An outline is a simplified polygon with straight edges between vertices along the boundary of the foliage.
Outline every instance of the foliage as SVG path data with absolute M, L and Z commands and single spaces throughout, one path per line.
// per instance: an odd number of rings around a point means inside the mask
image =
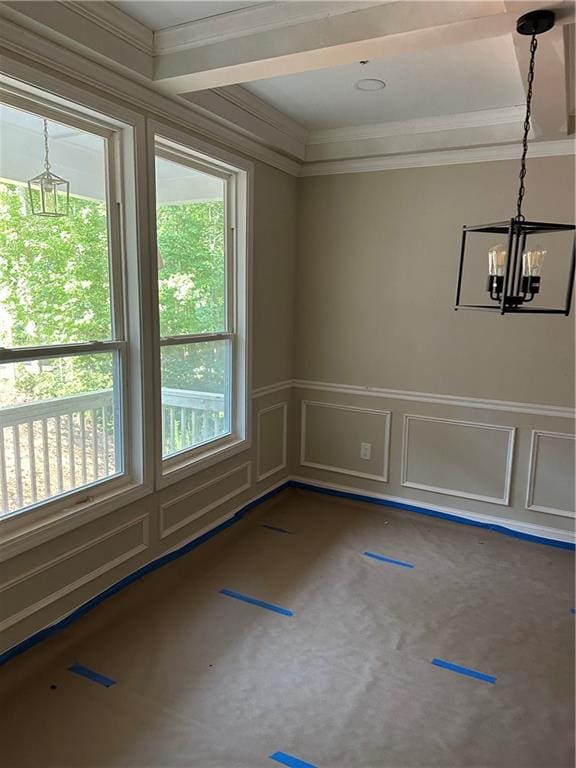
M 108 263 L 108 233 L 106 207 L 103 202 L 70 197 L 70 214 L 60 219 L 30 215 L 27 188 L 3 182 L 0 186 L 0 345 L 9 347 L 67 343 L 111 339 L 111 293 Z M 163 205 L 158 208 L 159 289 L 161 336 L 223 330 L 225 314 L 224 213 L 222 201 L 212 201 L 174 205 Z M 111 387 L 110 355 L 65 358 L 35 366 L 18 364 L 11 399 L 17 401 L 56 397 Z M 163 386 L 221 392 L 224 362 L 222 350 L 214 345 L 172 347 L 162 362 Z M 0 406 L 5 399 L 0 391 Z

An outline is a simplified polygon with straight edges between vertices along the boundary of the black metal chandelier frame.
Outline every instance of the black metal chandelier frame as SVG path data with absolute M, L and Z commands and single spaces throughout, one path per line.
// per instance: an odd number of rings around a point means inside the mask
M 513 313 L 570 315 L 576 268 L 576 238 L 573 238 L 571 262 L 569 270 L 565 301 L 562 307 L 543 308 L 524 306 L 533 300 L 540 290 L 540 277 L 523 274 L 522 264 L 527 238 L 532 235 L 543 235 L 565 231 L 576 231 L 576 225 L 527 221 L 522 213 L 522 205 L 525 192 L 526 162 L 530 124 L 536 49 L 538 45 L 537 35 L 547 31 L 554 26 L 555 18 L 553 11 L 542 10 L 529 13 L 520 18 L 517 23 L 517 32 L 531 37 L 526 110 L 516 215 L 510 220 L 488 224 L 463 227 L 455 305 L 455 309 L 465 309 L 496 312 L 502 314 Z M 469 233 L 489 233 L 505 235 L 507 244 L 505 265 L 501 276 L 490 275 L 486 287 L 493 304 L 468 304 L 461 301 L 467 242 Z

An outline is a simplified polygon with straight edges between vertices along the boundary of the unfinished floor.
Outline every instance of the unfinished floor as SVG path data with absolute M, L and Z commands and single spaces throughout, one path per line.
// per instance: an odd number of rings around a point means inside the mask
M 407 512 L 293 490 L 286 491 L 204 545 L 119 592 L 58 635 L 7 663 L 3 668 L 0 763 L 6 768 L 120 767 L 271 768 L 275 765 L 307 765 L 329 768 L 570 768 L 573 764 L 573 553 L 508 537 L 501 534 Z M 110 688 L 68 670 L 75 662 L 116 681 Z M 222 588 L 286 609 L 283 614 L 219 592 Z M 478 678 L 431 663 L 435 658 L 482 673 Z M 397 560 L 400 564 L 367 556 L 365 551 Z

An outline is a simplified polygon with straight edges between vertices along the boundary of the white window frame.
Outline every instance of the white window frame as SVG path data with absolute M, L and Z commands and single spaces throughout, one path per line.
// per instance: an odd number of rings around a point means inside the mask
M 113 116 L 108 109 L 105 116 L 82 103 L 82 99 L 49 96 L 47 91 L 3 77 L 0 83 L 0 100 L 9 105 L 103 137 L 107 140 L 106 172 L 108 231 L 113 340 L 4 349 L 0 349 L 0 363 L 42 359 L 110 351 L 117 356 L 121 390 L 115 395 L 121 397 L 121 430 L 115 437 L 119 441 L 123 464 L 122 471 L 111 477 L 95 481 L 4 515 L 0 521 L 0 531 L 7 541 L 15 537 L 25 546 L 26 539 L 40 531 L 50 539 L 55 525 L 62 533 L 152 492 L 150 460 L 146 456 L 145 425 L 139 408 L 132 407 L 136 401 L 145 401 L 145 392 L 141 382 L 144 373 L 144 357 L 141 353 L 142 324 L 140 316 L 142 277 L 140 273 L 138 243 L 141 239 L 137 224 L 137 170 L 135 166 L 136 130 L 131 114 Z M 144 121 L 140 120 L 140 132 L 144 134 Z
M 250 362 L 251 292 L 251 264 L 253 163 L 150 119 L 148 126 L 149 132 L 149 169 L 154 169 L 156 155 L 215 176 L 226 179 L 227 198 L 226 203 L 227 330 L 222 333 L 185 335 L 161 339 L 159 327 L 155 175 L 150 180 L 150 197 L 151 257 L 156 278 L 152 280 L 152 304 L 154 308 L 154 341 L 156 364 L 155 386 L 156 394 L 155 432 L 157 436 L 155 444 L 156 488 L 165 487 L 249 448 L 251 444 L 251 366 Z M 162 420 L 160 358 L 160 347 L 165 346 L 207 341 L 231 338 L 232 356 L 230 433 L 165 458 L 162 455 Z

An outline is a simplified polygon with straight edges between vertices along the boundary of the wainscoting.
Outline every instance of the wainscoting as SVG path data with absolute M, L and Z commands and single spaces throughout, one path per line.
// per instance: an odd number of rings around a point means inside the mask
M 388 480 L 389 449 L 390 439 L 390 411 L 386 411 L 303 400 L 301 404 L 301 439 L 300 462 L 303 466 L 385 482 Z M 360 458 L 358 448 L 362 441 L 371 446 L 371 456 L 367 459 Z M 346 440 L 342 440 L 343 435 L 347 436 Z
M 44 531 L 36 543 L 33 536 L 0 543 L 2 566 L 0 585 L 2 652 L 55 622 L 145 566 L 178 549 L 234 517 L 237 512 L 293 480 L 329 490 L 438 511 L 532 535 L 564 542 L 574 542 L 574 436 L 571 410 L 548 406 L 487 401 L 421 393 L 375 390 L 315 382 L 285 381 L 253 392 L 252 443 L 246 451 L 164 490 L 151 494 L 112 513 L 74 527 Z M 361 443 L 370 447 L 361 458 Z
M 533 430 L 531 444 L 528 483 L 526 498 L 526 508 L 534 511 L 569 517 L 574 517 L 575 497 L 574 472 L 576 439 L 574 435 L 564 433 Z
M 252 399 L 252 441 L 250 447 L 241 453 L 156 493 L 150 493 L 137 502 L 86 523 L 74 526 L 66 519 L 64 527 L 41 531 L 37 540 L 32 533 L 18 541 L 0 542 L 0 629 L 2 633 L 1 653 L 62 618 L 148 564 L 185 545 L 232 518 L 242 508 L 284 484 L 289 478 L 288 457 L 291 390 L 291 381 L 254 391 Z
M 402 485 L 406 487 L 505 505 L 509 503 L 515 432 L 515 428 L 405 414 L 404 419 L 402 461 Z
M 547 405 L 493 401 L 434 394 L 373 389 L 323 382 L 294 381 L 294 388 L 295 478 L 324 487 L 466 515 L 471 519 L 509 523 L 526 532 L 568 532 L 574 529 L 574 449 L 573 414 L 571 410 Z M 372 445 L 371 460 L 361 459 L 361 443 Z

